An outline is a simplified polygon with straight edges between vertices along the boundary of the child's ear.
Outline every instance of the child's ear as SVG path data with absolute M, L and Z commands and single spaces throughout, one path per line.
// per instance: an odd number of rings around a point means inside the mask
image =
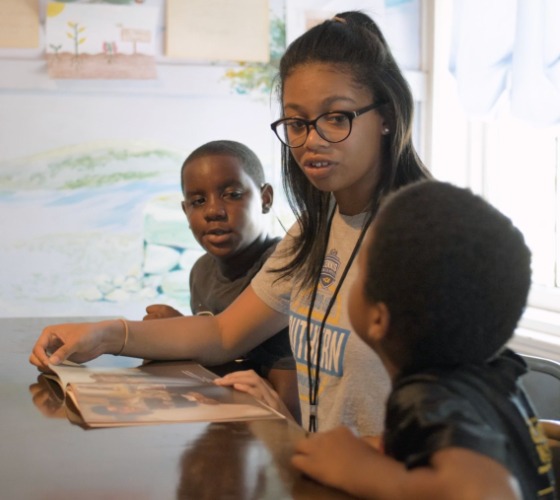
M 261 186 L 261 195 L 262 209 L 262 213 L 265 214 L 269 212 L 272 206 L 273 202 L 273 189 L 271 185 L 266 183 Z
M 390 321 L 390 313 L 385 303 L 381 302 L 378 302 L 369 306 L 368 315 L 368 320 L 367 337 L 370 344 L 373 345 L 377 344 L 384 339 L 389 329 Z

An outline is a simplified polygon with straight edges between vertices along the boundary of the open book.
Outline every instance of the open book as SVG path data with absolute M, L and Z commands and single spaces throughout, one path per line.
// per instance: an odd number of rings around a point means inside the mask
M 48 379 L 58 384 L 61 397 L 65 397 L 67 415 L 73 422 L 90 427 L 105 427 L 174 422 L 251 420 L 267 418 L 283 418 L 281 414 L 247 394 L 225 387 L 214 385 L 212 381 L 217 376 L 194 362 L 154 362 L 131 368 L 89 367 L 72 363 L 49 366 L 56 375 L 45 375 Z

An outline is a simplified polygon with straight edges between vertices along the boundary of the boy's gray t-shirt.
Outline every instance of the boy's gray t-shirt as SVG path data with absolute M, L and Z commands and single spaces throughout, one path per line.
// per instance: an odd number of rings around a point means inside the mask
M 382 433 L 386 401 L 390 387 L 389 378 L 379 358 L 367 344 L 352 330 L 347 311 L 349 290 L 357 272 L 355 260 L 344 281 L 325 324 L 322 349 L 318 403 L 318 430 L 323 431 L 341 425 L 348 425 L 361 435 L 376 435 Z M 293 278 L 278 280 L 278 274 L 266 270 L 280 268 L 286 261 L 286 247 L 291 244 L 291 235 L 299 230 L 296 223 L 277 247 L 275 251 L 252 281 L 252 286 L 257 295 L 268 305 L 278 311 L 289 315 L 290 340 L 297 367 L 299 392 L 303 426 L 307 427 L 309 419 L 309 385 L 307 363 L 306 321 L 311 290 L 299 291 L 298 284 Z M 332 221 L 331 232 L 318 288 L 310 329 L 313 347 L 317 345 L 317 334 L 327 306 L 357 241 L 367 215 L 343 216 L 337 210 Z M 311 359 L 316 359 L 313 350 Z
M 245 273 L 237 278 L 232 280 L 222 274 L 215 258 L 208 254 L 201 256 L 194 265 L 191 271 L 189 279 L 191 298 L 191 310 L 193 314 L 202 314 L 206 313 L 217 314 L 225 310 L 249 284 L 254 276 L 275 248 L 279 238 L 268 238 L 262 245 L 262 251 L 259 257 Z M 222 365 L 219 371 L 217 367 L 210 368 L 221 373 L 227 373 L 233 365 L 238 369 L 253 369 L 262 376 L 267 377 L 270 369 L 294 369 L 295 365 L 292 355 L 287 329 L 283 329 L 275 335 L 248 352 L 243 358 L 247 363 L 243 364 L 239 362 Z

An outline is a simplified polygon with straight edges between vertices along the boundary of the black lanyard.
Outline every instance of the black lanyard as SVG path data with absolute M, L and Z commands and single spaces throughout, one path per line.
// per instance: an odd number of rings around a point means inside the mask
M 312 312 L 314 307 L 321 273 L 316 278 L 313 289 L 306 322 L 307 360 L 307 367 L 309 387 L 309 432 L 316 432 L 318 429 L 317 414 L 318 408 L 318 396 L 320 373 L 321 351 L 326 321 L 335 302 L 337 296 L 361 245 L 366 232 L 373 218 L 373 212 L 368 218 L 362 229 L 348 261 L 344 269 L 340 279 L 328 304 L 319 329 L 319 335 L 316 353 L 316 360 L 314 372 L 312 374 L 311 347 L 311 341 L 310 328 Z M 332 223 L 337 207 L 335 203 L 329 219 L 326 231 L 325 252 L 323 260 L 326 256 Z

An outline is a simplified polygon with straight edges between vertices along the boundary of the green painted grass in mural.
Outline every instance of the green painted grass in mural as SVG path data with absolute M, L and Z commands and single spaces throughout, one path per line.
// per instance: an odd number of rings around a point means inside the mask
M 86 176 L 76 180 L 67 182 L 66 184 L 62 185 L 62 189 L 76 189 L 86 187 L 98 187 L 110 185 L 120 182 L 139 180 L 150 178 L 155 178 L 160 174 L 157 172 L 146 173 L 132 172 L 122 172 L 106 175 L 94 176 Z
M 109 150 L 96 154 L 90 154 L 67 158 L 51 164 L 48 166 L 54 171 L 65 168 L 88 169 L 104 166 L 112 162 L 119 161 L 126 162 L 135 158 L 176 158 L 176 153 L 161 149 L 159 150 L 133 151 L 127 150 Z
M 123 182 L 131 182 L 166 177 L 172 180 L 176 178 L 178 184 L 178 173 L 184 158 L 184 152 L 156 147 L 139 145 L 133 148 L 86 145 L 77 146 L 71 153 L 64 148 L 8 162 L 0 162 L 0 190 L 32 190 L 36 189 L 69 190 L 87 187 L 101 187 Z

